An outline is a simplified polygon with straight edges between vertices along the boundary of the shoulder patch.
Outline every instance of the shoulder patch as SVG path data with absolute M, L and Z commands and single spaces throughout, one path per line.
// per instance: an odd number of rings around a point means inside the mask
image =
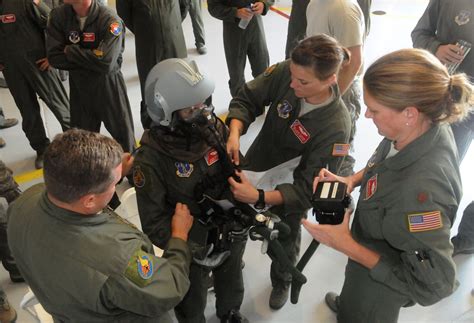
M 115 21 L 116 22 L 111 23 L 110 28 L 110 32 L 115 36 L 119 36 L 122 32 L 122 28 L 119 22 Z
M 332 155 L 335 156 L 347 156 L 349 153 L 350 148 L 350 144 L 334 144 L 333 146 Z
M 154 268 L 152 259 L 152 255 L 147 253 L 140 249 L 137 249 L 131 257 L 129 261 L 126 269 L 124 275 L 131 281 L 140 287 L 144 287 L 150 284 L 151 282 L 150 278 L 152 277 L 154 272 Z
M 277 64 L 274 64 L 270 66 L 264 71 L 263 75 L 265 76 L 267 76 L 271 75 L 275 68 L 276 68 Z
M 141 170 L 140 166 L 135 166 L 133 170 L 133 176 L 134 186 L 138 188 L 142 188 L 145 184 L 146 180 L 142 170 Z
M 410 232 L 419 232 L 435 230 L 443 227 L 440 211 L 433 211 L 429 212 L 420 213 L 412 214 L 408 214 L 408 228 Z

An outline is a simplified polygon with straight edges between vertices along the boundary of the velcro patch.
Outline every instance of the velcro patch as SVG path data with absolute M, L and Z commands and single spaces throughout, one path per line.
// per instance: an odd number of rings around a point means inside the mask
M 378 186 L 377 179 L 377 174 L 376 174 L 370 178 L 367 182 L 366 185 L 365 196 L 364 200 L 368 200 L 369 199 L 374 195 L 377 190 L 377 184 Z
M 140 249 L 138 249 L 131 257 L 128 263 L 127 267 L 125 271 L 125 276 L 131 281 L 140 287 L 145 287 L 151 283 L 151 278 L 154 272 L 154 268 L 152 259 L 152 255 L 147 253 Z
M 349 153 L 350 148 L 350 144 L 334 144 L 333 146 L 332 155 L 335 156 L 347 156 Z
M 83 41 L 86 42 L 94 42 L 95 40 L 95 33 L 89 32 L 91 33 L 83 33 Z
M 304 127 L 302 123 L 297 119 L 296 119 L 290 127 L 293 132 L 302 144 L 306 143 L 310 138 L 310 134 L 309 133 Z
M 408 214 L 408 227 L 410 232 L 419 232 L 435 230 L 443 227 L 440 211 L 433 211 L 429 212 L 413 214 Z
M 16 22 L 16 15 L 14 14 L 4 14 L 6 15 L 1 15 L 0 18 L 1 22 L 5 24 L 12 23 Z
M 272 74 L 272 73 L 276 67 L 278 65 L 274 64 L 270 66 L 264 71 L 263 75 L 266 76 L 268 76 Z
M 119 22 L 113 22 L 110 26 L 110 32 L 115 36 L 119 36 L 121 34 L 122 30 L 122 28 Z
M 205 156 L 205 160 L 208 166 L 210 166 L 219 160 L 219 156 L 217 151 L 215 149 L 211 149 Z
M 176 175 L 181 178 L 186 178 L 190 177 L 192 173 L 194 168 L 193 164 L 186 162 L 175 162 L 176 171 Z
M 146 180 L 143 172 L 140 167 L 141 166 L 135 166 L 133 170 L 133 176 L 134 186 L 137 188 L 142 188 L 145 184 Z

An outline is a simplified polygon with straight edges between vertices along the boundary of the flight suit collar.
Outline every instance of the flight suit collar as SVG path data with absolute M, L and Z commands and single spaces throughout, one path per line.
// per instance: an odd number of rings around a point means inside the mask
M 388 169 L 399 170 L 404 168 L 416 161 L 420 159 L 423 155 L 427 154 L 430 150 L 434 148 L 433 145 L 437 140 L 439 138 L 440 132 L 443 126 L 439 125 L 434 125 L 428 131 L 401 150 L 394 156 L 386 160 L 384 164 Z
M 49 199 L 45 190 L 40 201 L 40 207 L 49 215 L 59 220 L 67 223 L 72 225 L 91 226 L 101 224 L 107 221 L 108 216 L 105 212 L 90 216 L 85 216 L 76 212 L 70 211 L 59 207 L 52 203 Z
M 92 1 L 86 21 L 84 25 L 84 29 L 98 18 L 99 6 L 97 2 L 98 1 Z M 65 11 L 70 15 L 76 17 L 77 15 L 75 11 L 74 10 L 72 5 L 67 5 Z M 77 25 L 80 22 L 76 19 Z

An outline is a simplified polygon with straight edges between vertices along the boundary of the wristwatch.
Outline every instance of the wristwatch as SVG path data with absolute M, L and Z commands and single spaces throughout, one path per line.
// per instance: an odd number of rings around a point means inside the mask
M 258 194 L 258 199 L 254 205 L 255 208 L 259 210 L 264 209 L 266 205 L 265 202 L 265 194 L 264 190 L 260 189 L 257 189 L 259 196 Z

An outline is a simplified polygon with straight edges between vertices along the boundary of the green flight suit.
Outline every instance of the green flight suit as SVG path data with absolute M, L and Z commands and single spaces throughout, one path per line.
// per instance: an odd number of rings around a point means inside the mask
M 260 15 L 254 16 L 250 21 L 246 29 L 242 29 L 238 26 L 240 19 L 236 17 L 237 9 L 247 7 L 255 1 L 247 0 L 208 0 L 208 10 L 212 16 L 223 21 L 223 37 L 225 53 L 229 76 L 229 86 L 232 97 L 236 97 L 238 91 L 245 83 L 245 68 L 247 57 L 248 56 L 254 78 L 263 73 L 269 64 L 269 57 L 262 18 Z M 268 12 L 269 8 L 275 2 L 272 0 L 267 0 L 263 1 L 257 1 L 264 3 L 264 10 L 262 16 Z
M 146 235 L 111 211 L 106 209 L 101 213 L 91 216 L 86 216 L 57 207 L 48 198 L 43 184 L 38 184 L 24 192 L 10 207 L 8 228 L 9 244 L 21 271 L 33 292 L 47 312 L 51 314 L 56 322 L 172 322 L 168 312 L 183 298 L 189 286 L 189 268 L 191 255 L 186 243 L 182 240 L 174 238 L 170 240 L 162 258 L 154 257 L 152 245 Z
M 353 261 L 349 260 L 346 270 L 346 277 L 340 297 L 340 305 L 338 315 L 338 322 L 379 322 L 388 323 L 397 321 L 400 308 L 417 303 L 424 306 L 433 304 L 453 293 L 457 286 L 455 265 L 452 259 L 453 246 L 450 242 L 450 229 L 453 223 L 462 193 L 461 183 L 453 136 L 448 125 L 434 125 L 430 130 L 404 148 L 392 157 L 386 158 L 392 143 L 385 138 L 381 143 L 367 164 L 361 185 L 360 195 L 351 230 L 354 239 L 366 247 L 381 255 L 380 261 L 370 270 Z
M 199 198 L 195 196 L 196 186 L 208 177 L 213 184 L 205 190 L 205 194 L 216 200 L 227 199 L 232 197 L 226 177 L 222 177 L 222 166 L 215 149 L 208 145 L 198 133 L 183 133 L 176 130 L 173 135 L 168 128 L 156 126 L 144 132 L 139 151 L 134 162 L 133 174 L 140 217 L 143 230 L 157 247 L 163 245 L 169 240 L 171 228 L 171 218 L 177 202 L 186 203 L 195 219 L 188 239 L 194 259 L 205 259 L 206 248 L 212 241 L 208 240 L 216 233 L 214 225 L 204 225 L 198 220 L 203 212 L 197 203 Z M 241 264 L 247 238 L 247 234 L 234 236 L 229 242 L 230 256 L 219 266 L 212 269 L 216 296 L 216 312 L 218 317 L 222 317 L 232 309 L 239 310 L 243 300 L 244 289 Z M 187 295 L 175 309 L 176 316 L 179 322 L 198 323 L 205 323 L 204 311 L 207 299 L 207 278 L 211 269 L 192 262 L 190 272 L 191 285 Z M 221 138 L 226 138 L 224 125 L 219 121 Z
M 45 5 L 36 6 L 31 0 L 0 0 L 0 64 L 4 66 L 3 74 L 8 84 L 9 89 L 22 116 L 22 127 L 32 148 L 39 153 L 43 152 L 49 143 L 41 115 L 37 94 L 47 105 L 60 123 L 63 131 L 69 129 L 70 123 L 69 101 L 65 90 L 59 78 L 58 72 L 52 68 L 41 72 L 36 63 L 39 59 L 46 58 L 45 31 L 49 8 Z
M 181 23 L 179 4 L 177 0 L 117 0 L 116 5 L 117 13 L 124 21 L 126 25 L 135 35 L 135 45 L 137 66 L 142 98 L 141 109 L 141 121 L 144 128 L 149 129 L 152 120 L 149 118 L 144 101 L 144 94 L 146 78 L 149 72 L 156 64 L 165 59 L 172 58 L 183 58 L 187 57 L 187 51 Z
M 102 121 L 107 130 L 126 152 L 132 151 L 135 145 L 134 128 L 131 110 L 124 79 L 121 71 L 122 59 L 125 43 L 125 27 L 122 21 L 109 7 L 99 5 L 95 0 L 91 6 L 86 20 L 82 29 L 71 4 L 52 9 L 48 23 L 47 34 L 48 59 L 53 67 L 69 71 L 71 114 L 71 122 L 72 126 L 99 133 Z
M 311 206 L 312 186 L 313 180 L 321 168 L 325 167 L 337 172 L 347 152 L 350 129 L 350 116 L 341 99 L 337 85 L 332 88 L 336 98 L 326 106 L 321 107 L 299 116 L 301 100 L 295 96 L 294 90 L 290 87 L 291 75 L 289 68 L 290 61 L 288 60 L 271 67 L 263 74 L 244 85 L 238 95 L 231 101 L 226 122 L 230 123 L 230 119 L 237 119 L 243 122 L 244 126 L 243 135 L 256 117 L 263 114 L 266 106 L 270 106 L 261 130 L 248 150 L 241 166 L 245 169 L 262 172 L 300 156 L 301 160 L 293 173 L 294 183 L 281 183 L 274 188 L 283 195 L 284 205 L 272 207 L 271 212 L 281 217 L 291 228 L 291 234 L 286 238 L 279 238 L 290 260 L 295 264 L 299 253 L 301 236 L 300 221 Z M 273 285 L 289 285 L 291 278 L 290 274 L 282 270 L 277 262 L 272 262 L 271 275 Z M 342 153 L 337 149 L 342 147 L 346 150 Z

